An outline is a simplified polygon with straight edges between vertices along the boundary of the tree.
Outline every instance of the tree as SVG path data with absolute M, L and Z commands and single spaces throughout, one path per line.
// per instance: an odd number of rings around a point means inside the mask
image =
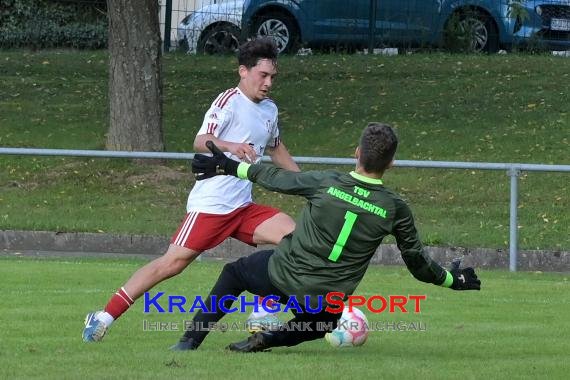
M 149 151 L 164 151 L 162 126 L 161 43 L 159 25 L 159 6 L 157 0 L 142 0 L 138 1 L 122 0 L 107 0 L 109 27 L 109 86 L 110 124 L 106 145 L 106 150 Z

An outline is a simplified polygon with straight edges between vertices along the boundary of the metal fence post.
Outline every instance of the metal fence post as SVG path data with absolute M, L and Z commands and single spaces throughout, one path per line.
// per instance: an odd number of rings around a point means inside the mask
M 165 9 L 165 20 L 164 31 L 163 52 L 167 54 L 170 50 L 171 42 L 171 35 L 170 37 L 171 31 L 172 9 L 172 0 L 166 0 Z
M 513 166 L 507 172 L 507 174 L 510 178 L 510 221 L 509 256 L 509 269 L 512 273 L 517 271 L 518 239 L 518 225 L 517 218 L 518 208 L 517 210 L 518 202 L 518 178 L 521 173 L 519 169 Z
M 373 54 L 375 43 L 376 21 L 377 4 L 377 0 L 370 0 L 369 25 L 369 39 L 368 54 Z

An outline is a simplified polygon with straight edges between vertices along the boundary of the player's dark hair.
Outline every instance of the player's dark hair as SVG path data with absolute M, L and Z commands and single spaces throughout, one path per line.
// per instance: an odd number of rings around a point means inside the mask
M 370 122 L 362 133 L 360 140 L 360 157 L 359 162 L 366 172 L 373 173 L 382 173 L 386 170 L 393 159 L 398 145 L 398 138 L 393 128 L 387 124 L 375 122 Z
M 238 52 L 238 62 L 240 66 L 243 65 L 249 69 L 257 65 L 258 61 L 261 59 L 270 59 L 275 66 L 277 63 L 278 49 L 273 39 L 269 37 L 264 37 L 262 38 L 256 38 L 245 43 L 240 46 Z

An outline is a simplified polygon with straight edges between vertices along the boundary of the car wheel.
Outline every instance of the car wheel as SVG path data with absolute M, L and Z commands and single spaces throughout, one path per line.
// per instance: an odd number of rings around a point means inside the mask
M 299 34 L 295 25 L 291 18 L 289 16 L 279 13 L 269 13 L 260 17 L 259 17 L 253 29 L 257 37 L 272 37 L 276 43 L 279 53 L 285 53 L 294 52 L 299 46 Z
M 201 54 L 232 54 L 236 52 L 240 44 L 240 37 L 241 33 L 239 28 L 231 24 L 220 24 L 207 30 L 204 33 L 200 38 L 197 45 L 197 52 Z
M 498 50 L 498 34 L 497 29 L 492 19 L 488 16 L 476 11 L 469 11 L 460 15 L 456 18 L 452 18 L 448 24 L 447 31 L 447 47 L 452 50 L 458 50 L 477 53 L 484 52 L 493 53 Z
M 186 38 L 179 40 L 178 44 L 178 48 L 179 50 L 184 52 L 188 52 L 189 48 L 188 46 L 188 42 Z

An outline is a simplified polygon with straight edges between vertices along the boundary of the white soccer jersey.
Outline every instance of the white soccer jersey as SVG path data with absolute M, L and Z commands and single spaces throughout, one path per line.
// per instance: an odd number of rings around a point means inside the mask
M 253 146 L 257 156 L 256 163 L 260 160 L 264 153 L 266 146 L 275 147 L 279 144 L 278 111 L 277 106 L 269 99 L 256 103 L 247 98 L 237 87 L 226 91 L 217 97 L 206 114 L 198 135 L 210 133 L 221 140 L 238 143 L 247 143 Z M 205 180 L 197 181 L 189 195 L 187 203 L 187 212 L 195 211 L 214 214 L 226 214 L 240 207 L 252 202 L 252 182 L 231 176 L 216 176 Z M 228 152 L 224 153 L 235 161 L 241 161 L 238 157 Z

